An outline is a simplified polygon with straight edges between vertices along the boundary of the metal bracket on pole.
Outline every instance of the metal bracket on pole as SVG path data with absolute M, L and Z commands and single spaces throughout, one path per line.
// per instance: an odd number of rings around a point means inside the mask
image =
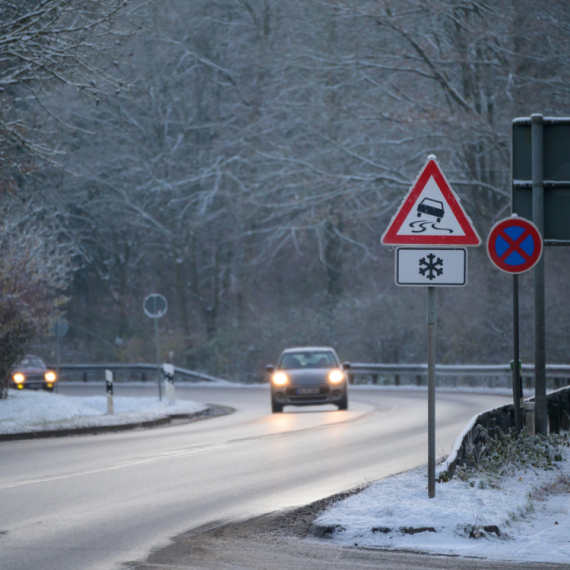
M 436 287 L 427 287 L 428 298 L 428 312 L 427 316 L 428 332 L 428 498 L 435 498 L 435 354 L 436 336 L 435 338 L 436 315 Z

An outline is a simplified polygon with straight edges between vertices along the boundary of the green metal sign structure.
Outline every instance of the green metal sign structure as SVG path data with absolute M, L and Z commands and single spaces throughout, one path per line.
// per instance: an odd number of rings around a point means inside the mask
M 532 221 L 536 226 L 546 245 L 570 245 L 570 225 L 568 221 L 570 212 L 570 118 L 555 118 L 534 114 L 530 117 L 515 119 L 512 124 L 512 198 L 511 203 L 512 213 Z M 546 391 L 545 292 L 544 256 L 536 264 L 534 270 L 535 408 L 535 432 L 544 435 L 548 434 L 548 421 Z M 513 303 L 514 361 L 518 363 L 518 277 L 513 275 Z M 514 367 L 514 382 L 520 382 L 518 368 Z
M 544 204 L 544 245 L 570 245 L 570 178 L 570 118 L 560 118 L 542 117 L 542 141 Z M 514 119 L 512 125 L 512 212 L 536 223 L 533 217 L 532 194 L 533 182 L 532 159 L 532 121 L 530 117 Z

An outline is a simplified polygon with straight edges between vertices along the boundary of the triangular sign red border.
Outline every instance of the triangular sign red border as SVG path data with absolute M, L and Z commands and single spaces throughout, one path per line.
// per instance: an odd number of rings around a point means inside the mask
M 452 245 L 461 246 L 477 246 L 481 245 L 481 240 L 471 221 L 467 216 L 461 205 L 457 196 L 451 188 L 435 159 L 429 158 L 426 164 L 404 199 L 399 209 L 381 238 L 381 243 L 385 245 L 421 245 L 448 246 Z M 422 234 L 412 235 L 398 235 L 398 234 L 410 212 L 416 204 L 420 195 L 431 177 L 434 179 L 465 235 L 458 236 L 448 235 L 426 235 Z

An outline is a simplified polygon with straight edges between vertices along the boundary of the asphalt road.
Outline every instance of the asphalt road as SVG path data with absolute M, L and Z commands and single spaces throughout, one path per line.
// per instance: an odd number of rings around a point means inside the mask
M 378 478 L 420 465 L 427 462 L 427 393 L 368 390 L 357 389 L 351 392 L 349 412 L 340 412 L 331 407 L 287 408 L 284 414 L 270 414 L 268 387 L 221 388 L 177 387 L 178 397 L 235 407 L 236 413 L 195 423 L 129 432 L 0 443 L 0 558 L 2 570 L 100 570 L 120 567 L 122 562 L 145 559 L 151 551 L 164 546 L 176 535 L 211 522 L 244 520 L 262 514 L 309 503 Z M 449 451 L 458 433 L 475 413 L 506 402 L 506 397 L 437 392 L 437 450 L 443 455 Z M 156 395 L 156 387 L 117 387 L 116 395 Z M 85 395 L 102 387 L 62 387 L 59 393 Z

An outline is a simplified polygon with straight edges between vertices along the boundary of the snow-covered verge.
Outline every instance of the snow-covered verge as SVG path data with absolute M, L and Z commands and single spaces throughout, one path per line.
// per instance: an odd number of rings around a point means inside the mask
M 69 397 L 41 391 L 18 391 L 10 390 L 8 399 L 0 401 L 0 434 L 11 434 L 35 431 L 39 431 L 128 424 L 159 419 L 171 415 L 196 413 L 207 409 L 207 405 L 190 401 L 179 400 L 171 406 L 167 401 L 158 402 L 158 398 L 146 397 L 114 397 L 114 415 L 107 415 L 107 396 L 81 397 Z
M 570 450 L 562 445 L 552 461 L 533 466 L 531 462 L 498 477 L 456 477 L 449 482 L 436 484 L 436 498 L 428 499 L 427 488 L 427 468 L 418 469 L 378 481 L 360 493 L 334 505 L 314 522 L 321 528 L 330 526 L 333 541 L 341 544 L 393 549 L 409 549 L 434 553 L 524 562 L 537 562 L 570 563 Z

